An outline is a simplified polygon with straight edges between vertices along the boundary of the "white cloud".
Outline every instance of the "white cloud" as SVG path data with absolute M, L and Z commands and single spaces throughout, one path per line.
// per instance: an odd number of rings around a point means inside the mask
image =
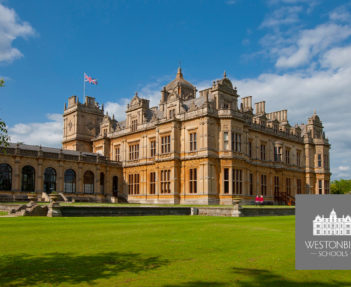
M 306 29 L 301 31 L 298 36 L 295 44 L 292 45 L 280 50 L 278 54 L 278 58 L 276 62 L 276 67 L 281 68 L 292 68 L 298 67 L 302 65 L 308 64 L 312 57 L 313 57 L 324 51 L 328 48 L 345 40 L 350 37 L 351 33 L 351 27 L 346 25 L 340 25 L 332 23 L 328 23 L 326 24 L 322 24 L 312 29 Z
M 152 83 L 145 86 L 138 92 L 138 96 L 142 98 L 150 100 L 150 108 L 154 106 L 158 106 L 160 99 L 161 95 L 160 91 L 162 86 L 159 80 L 154 82 L 156 83 Z M 121 121 L 125 120 L 126 116 L 125 117 L 125 112 L 127 108 L 127 105 L 131 100 L 133 96 L 132 95 L 129 99 L 127 98 L 123 98 L 121 99 L 117 102 L 107 102 L 105 105 L 105 110 L 110 116 L 114 115 L 117 120 Z
M 295 23 L 299 21 L 299 13 L 302 11 L 303 7 L 301 6 L 290 6 L 286 7 L 282 7 L 273 11 L 269 16 L 267 16 L 263 22 L 260 27 L 262 28 L 269 27 L 275 27 L 281 25 L 286 25 Z
M 0 62 L 10 62 L 23 56 L 23 54 L 16 48 L 12 47 L 12 44 L 15 39 L 19 37 L 26 38 L 35 34 L 35 31 L 29 23 L 21 21 L 14 10 L 10 8 L 6 7 L 0 3 Z
M 54 147 L 60 147 L 61 145 L 63 134 L 63 123 L 61 114 L 48 114 L 47 117 L 49 121 L 41 123 L 20 123 L 16 124 L 8 129 L 11 141 L 12 142 L 23 142 L 27 144 L 40 145 Z
M 350 167 L 348 166 L 340 166 L 337 168 L 341 171 L 346 171 L 350 170 Z
M 123 98 L 125 99 L 121 99 L 119 103 L 115 102 L 107 102 L 105 105 L 105 112 L 107 112 L 110 116 L 114 115 L 115 119 L 119 121 L 124 120 L 125 118 L 125 112 L 127 107 L 127 103 L 131 100 Z
M 348 3 L 348 4 L 340 6 L 335 9 L 329 13 L 329 16 L 330 20 L 335 21 L 345 22 L 349 22 L 351 20 L 351 16 L 349 11 L 348 10 L 350 7 L 350 3 Z
M 297 1 L 293 0 L 283 1 L 273 1 L 269 4 L 281 4 L 278 6 L 272 6 L 275 8 L 265 18 L 260 27 L 261 29 L 266 28 L 268 32 L 261 38 L 260 43 L 263 47 L 262 53 L 270 56 L 275 63 L 275 67 L 282 69 L 289 69 L 303 67 L 310 65 L 311 61 L 315 61 L 315 57 L 319 57 L 326 51 L 331 48 L 342 43 L 351 37 L 351 18 L 349 10 L 350 5 L 342 5 L 331 11 L 325 22 L 310 28 L 304 28 L 305 23 L 300 20 L 303 14 L 309 13 L 312 8 L 319 3 L 315 1 Z
M 351 67 L 351 46 L 348 46 L 344 47 L 337 47 L 330 50 L 325 53 L 321 58 L 320 62 L 322 67 L 332 68 L 334 69 L 347 67 Z

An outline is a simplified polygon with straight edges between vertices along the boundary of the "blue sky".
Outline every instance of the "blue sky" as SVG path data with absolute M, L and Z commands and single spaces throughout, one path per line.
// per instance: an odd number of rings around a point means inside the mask
M 93 96 L 119 119 L 123 119 L 125 105 L 136 91 L 156 105 L 159 99 L 162 86 L 174 78 L 180 61 L 185 78 L 197 86 L 199 90 L 210 85 L 213 80 L 220 78 L 225 70 L 242 96 L 253 96 L 253 101 L 266 100 L 266 108 L 268 112 L 287 108 L 290 124 L 306 122 L 315 109 L 324 123 L 326 133 L 332 145 L 331 160 L 333 178 L 351 178 L 351 130 L 348 123 L 350 119 L 351 65 L 351 1 L 282 0 L 166 1 L 94 1 L 0 0 L 0 76 L 6 79 L 6 87 L 0 90 L 1 105 L 0 117 L 6 121 L 13 141 L 54 146 L 59 146 L 62 135 L 62 118 L 63 106 L 68 97 L 76 93 L 82 100 L 83 72 L 99 79 L 99 86 L 87 87 L 87 95 Z

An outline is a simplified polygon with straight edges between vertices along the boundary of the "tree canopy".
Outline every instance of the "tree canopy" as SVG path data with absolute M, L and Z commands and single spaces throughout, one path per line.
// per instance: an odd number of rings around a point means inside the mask
M 332 194 L 340 194 L 351 193 L 351 180 L 339 179 L 341 180 L 335 180 L 331 182 L 331 184 L 330 189 Z
M 5 122 L 0 119 L 0 147 L 4 147 L 8 146 L 9 138 L 7 128 Z M 0 87 L 3 87 L 4 85 L 4 80 L 2 79 L 0 79 Z

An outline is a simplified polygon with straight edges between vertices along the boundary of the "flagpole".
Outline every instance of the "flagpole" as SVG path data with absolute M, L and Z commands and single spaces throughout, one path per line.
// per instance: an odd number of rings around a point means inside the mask
M 85 71 L 83 74 L 83 102 L 85 99 Z

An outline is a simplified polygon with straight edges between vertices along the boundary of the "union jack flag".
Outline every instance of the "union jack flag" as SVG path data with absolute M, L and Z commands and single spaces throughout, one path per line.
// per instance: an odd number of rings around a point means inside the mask
M 98 84 L 97 79 L 94 79 L 86 74 L 85 72 L 84 74 L 85 82 L 88 82 L 93 85 L 97 85 Z

